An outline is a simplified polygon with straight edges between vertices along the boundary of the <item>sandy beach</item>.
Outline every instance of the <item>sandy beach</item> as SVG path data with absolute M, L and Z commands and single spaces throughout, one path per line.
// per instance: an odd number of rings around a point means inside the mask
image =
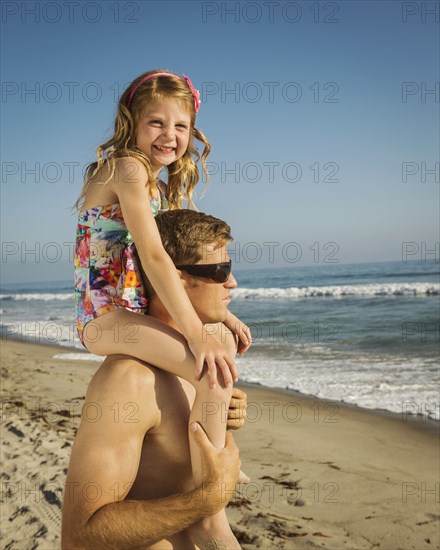
M 440 548 L 439 521 L 440 517 L 439 474 L 439 423 L 395 414 L 367 410 L 307 397 L 293 393 L 246 386 L 248 397 L 248 419 L 244 428 L 234 434 L 240 447 L 243 469 L 252 479 L 251 484 L 239 486 L 228 510 L 233 529 L 244 549 L 263 548 L 392 549 Z M 64 349 L 18 342 L 2 342 L 2 415 L 1 430 L 2 452 L 1 547 L 10 550 L 59 549 L 62 494 L 72 442 L 79 423 L 86 387 L 100 363 L 53 359 Z

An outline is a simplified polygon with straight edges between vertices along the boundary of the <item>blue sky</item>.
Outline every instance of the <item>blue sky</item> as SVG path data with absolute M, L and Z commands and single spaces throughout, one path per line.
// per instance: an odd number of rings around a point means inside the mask
M 148 2 L 2 2 L 2 262 L 3 282 L 70 279 L 71 255 L 76 219 L 70 208 L 81 190 L 83 166 L 94 159 L 95 148 L 110 136 L 118 94 L 140 73 L 158 67 L 189 75 L 203 96 L 197 124 L 214 146 L 209 158 L 212 175 L 208 191 L 197 203 L 199 209 L 229 221 L 236 241 L 234 256 L 239 269 L 324 264 L 330 259 L 343 263 L 402 260 L 402 243 L 411 243 L 412 259 L 423 259 L 424 249 L 433 250 L 438 242 L 439 210 L 439 53 L 438 2 L 360 1 L 316 2 Z

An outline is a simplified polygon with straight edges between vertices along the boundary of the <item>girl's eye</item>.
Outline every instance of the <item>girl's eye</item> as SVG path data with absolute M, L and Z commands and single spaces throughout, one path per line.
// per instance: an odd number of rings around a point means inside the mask
M 188 129 L 188 126 L 184 124 L 178 124 L 177 126 L 180 128 L 185 129 L 185 130 Z
M 151 124 L 157 125 L 161 125 L 162 124 L 160 120 L 153 120 L 152 119 Z

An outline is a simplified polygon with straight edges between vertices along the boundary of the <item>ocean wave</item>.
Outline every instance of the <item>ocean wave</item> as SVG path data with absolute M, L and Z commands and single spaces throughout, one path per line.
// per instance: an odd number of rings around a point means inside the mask
M 338 285 L 317 287 L 261 288 L 238 288 L 233 290 L 233 297 L 237 299 L 291 299 L 317 297 L 332 297 L 339 298 L 351 296 L 427 296 L 440 294 L 440 284 L 426 283 L 391 283 L 383 284 L 378 283 L 374 284 L 346 285 Z
M 392 356 L 384 357 L 380 356 L 356 354 L 350 357 L 334 356 L 306 359 L 292 355 L 290 358 L 279 359 L 273 354 L 252 354 L 236 359 L 241 381 L 259 384 L 268 387 L 288 389 L 312 396 L 337 402 L 343 402 L 370 409 L 385 410 L 401 414 L 403 421 L 407 421 L 408 416 L 418 415 L 440 421 L 440 404 L 438 396 L 438 385 L 435 380 L 435 370 L 431 373 L 429 369 L 431 362 L 424 362 L 417 358 L 400 359 Z
M 333 279 L 374 279 L 379 277 L 388 279 L 393 278 L 398 278 L 419 277 L 423 274 L 423 277 L 432 276 L 439 276 L 439 271 L 438 269 L 435 271 L 418 271 L 408 272 L 410 271 L 402 272 L 395 271 L 388 273 L 381 273 L 377 271 L 371 272 L 359 272 L 334 274 L 334 273 L 328 275 Z
M 73 291 L 68 293 L 31 293 L 9 294 L 0 294 L 0 300 L 5 301 L 48 301 L 69 300 L 73 300 L 74 296 Z
M 234 298 L 242 299 L 285 299 L 319 297 L 332 297 L 339 298 L 349 296 L 436 296 L 440 294 L 440 284 L 424 282 L 404 282 L 400 283 L 380 283 L 349 285 L 335 285 L 281 288 L 282 287 L 258 288 L 238 288 L 233 290 Z M 66 301 L 75 299 L 73 292 L 64 293 L 16 293 L 0 294 L 0 301 Z

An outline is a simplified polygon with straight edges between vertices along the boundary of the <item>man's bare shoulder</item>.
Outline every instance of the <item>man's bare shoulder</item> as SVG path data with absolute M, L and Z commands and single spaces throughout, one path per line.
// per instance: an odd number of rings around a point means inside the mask
M 159 422 L 160 414 L 156 399 L 156 393 L 155 389 L 156 377 L 155 369 L 144 362 L 125 355 L 111 355 L 106 358 L 91 380 L 87 391 L 86 402 L 100 403 L 107 407 L 113 407 L 129 416 L 130 410 L 136 411 L 136 418 L 141 419 L 146 429 L 152 428 Z

